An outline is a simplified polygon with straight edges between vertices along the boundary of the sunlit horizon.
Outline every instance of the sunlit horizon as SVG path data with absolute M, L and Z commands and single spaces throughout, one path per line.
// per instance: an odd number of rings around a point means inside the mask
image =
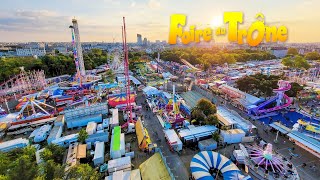
M 259 1 L 245 0 L 239 1 L 229 0 L 223 1 L 202 0 L 198 1 L 168 0 L 105 0 L 73 0 L 65 1 L 61 0 L 47 1 L 46 2 L 34 0 L 25 1 L 21 0 L 13 0 L 4 2 L 0 8 L 0 33 L 1 37 L 0 42 L 69 42 L 71 38 L 70 32 L 68 27 L 71 23 L 71 19 L 75 17 L 78 21 L 82 42 L 117 42 L 121 42 L 121 29 L 122 17 L 126 16 L 128 42 L 136 42 L 136 34 L 140 34 L 144 37 L 153 42 L 156 40 L 168 41 L 170 17 L 173 14 L 184 14 L 188 16 L 188 25 L 202 25 L 214 28 L 221 26 L 223 13 L 227 11 L 242 11 L 245 15 L 245 24 L 253 23 L 256 13 L 263 13 L 266 18 L 266 23 L 278 26 L 283 25 L 287 26 L 289 30 L 289 37 L 287 42 L 291 43 L 295 42 L 299 43 L 320 42 L 319 29 L 320 31 L 320 13 L 316 8 L 320 6 L 320 2 L 315 0 L 285 0 L 281 1 L 275 0 L 263 0 Z M 226 42 L 225 38 L 221 38 L 221 42 Z

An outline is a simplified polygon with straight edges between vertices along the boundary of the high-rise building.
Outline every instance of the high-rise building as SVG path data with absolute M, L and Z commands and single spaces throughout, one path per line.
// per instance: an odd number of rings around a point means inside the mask
M 143 43 L 144 47 L 145 46 L 149 43 L 148 42 L 147 38 L 144 38 Z
M 77 21 L 76 19 L 72 19 L 73 26 L 72 26 L 74 33 L 76 54 L 79 65 L 79 69 L 81 76 L 85 76 L 86 75 L 85 70 L 84 61 L 83 59 L 82 48 L 80 40 L 80 35 Z
M 142 38 L 141 34 L 137 34 L 137 43 L 138 45 L 142 45 Z

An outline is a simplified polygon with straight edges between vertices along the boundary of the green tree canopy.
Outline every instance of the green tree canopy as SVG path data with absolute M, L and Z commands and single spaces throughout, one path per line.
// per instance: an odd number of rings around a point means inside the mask
M 248 49 L 247 50 L 239 49 L 231 50 L 214 47 L 212 49 L 206 48 L 193 47 L 189 48 L 174 48 L 161 52 L 161 59 L 168 61 L 180 62 L 180 59 L 184 59 L 194 65 L 197 64 L 221 65 L 225 63 L 232 64 L 236 62 L 244 62 L 252 60 L 261 60 L 259 61 L 266 60 L 275 59 L 276 57 L 267 51 L 252 50 Z M 203 67 L 208 67 L 207 65 Z
M 87 138 L 88 138 L 88 134 L 84 128 L 80 130 L 79 133 L 78 139 L 80 143 L 84 143 Z
M 94 180 L 99 180 L 101 178 L 97 171 L 92 168 L 92 167 L 87 164 L 80 164 L 71 168 L 68 172 L 66 176 L 66 179 L 72 179 L 77 180 L 77 179 Z
M 237 88 L 238 88 L 242 91 L 246 92 L 250 94 L 258 96 L 269 97 L 274 95 L 273 89 L 279 88 L 277 84 L 280 79 L 284 79 L 284 77 L 271 75 L 269 76 L 261 74 L 254 74 L 256 75 L 245 76 L 241 78 L 236 81 Z M 284 93 L 290 97 L 295 97 L 296 95 L 302 88 L 303 87 L 296 83 L 291 83 L 291 89 L 289 90 Z
M 288 67 L 302 69 L 309 69 L 311 67 L 307 60 L 301 56 L 296 56 L 292 57 L 286 57 L 282 59 L 282 64 Z
M 299 54 L 297 49 L 295 48 L 289 48 L 287 54 L 290 55 L 298 55 Z
M 191 112 L 191 116 L 193 120 L 194 119 L 199 123 L 200 123 L 204 122 L 205 118 L 204 114 L 203 113 L 200 109 L 194 108 L 193 108 Z
M 214 140 L 217 142 L 219 142 L 220 138 L 220 135 L 218 131 L 216 131 L 216 132 L 212 134 L 213 141 Z
M 46 55 L 37 59 L 33 57 L 8 57 L 0 59 L 0 82 L 7 80 L 11 76 L 20 73 L 19 67 L 24 66 L 26 71 L 33 70 L 44 70 L 47 78 L 48 77 L 56 76 L 60 75 L 67 74 L 73 75 L 76 71 L 73 55 L 64 55 L 60 53 L 57 53 L 53 55 Z M 89 52 L 84 53 L 84 61 L 86 69 L 90 70 L 100 65 L 107 63 L 108 58 L 108 54 L 106 52 L 99 49 L 93 49 Z
M 320 60 L 320 55 L 317 51 L 313 51 L 313 52 L 306 53 L 305 58 L 308 60 Z
M 38 176 L 39 179 L 63 179 L 65 172 L 65 167 L 61 165 L 56 163 L 52 160 L 49 160 L 39 165 Z M 41 177 L 43 178 L 40 178 Z
M 197 106 L 195 106 L 199 109 L 207 116 L 211 114 L 215 114 L 217 110 L 216 111 L 216 106 L 209 101 L 209 100 L 203 98 L 201 99 L 197 102 Z
M 206 126 L 207 125 L 211 125 L 218 126 L 219 122 L 217 115 L 211 114 L 205 119 Z
M 55 163 L 62 164 L 63 158 L 62 154 L 66 153 L 65 152 L 65 148 L 59 146 L 51 143 L 45 147 L 44 151 L 40 153 L 41 158 L 45 161 L 53 160 Z

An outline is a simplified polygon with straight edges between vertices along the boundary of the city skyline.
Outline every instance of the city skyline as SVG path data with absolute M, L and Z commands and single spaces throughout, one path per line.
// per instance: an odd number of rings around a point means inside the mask
M 177 0 L 173 1 L 165 0 L 132 0 L 128 1 L 120 0 L 71 0 L 67 1 L 57 0 L 46 2 L 35 0 L 24 1 L 22 0 L 11 0 L 13 1 L 2 2 L 0 9 L 0 42 L 67 42 L 71 40 L 69 26 L 73 17 L 78 19 L 82 42 L 112 42 L 114 38 L 116 42 L 121 42 L 121 29 L 122 17 L 126 16 L 127 28 L 128 42 L 136 42 L 136 35 L 140 34 L 152 41 L 159 40 L 168 40 L 169 31 L 170 15 L 175 14 L 186 14 L 188 17 L 188 25 L 195 25 L 199 28 L 205 26 L 218 26 L 222 20 L 223 12 L 230 11 L 240 11 L 245 13 L 245 26 L 253 22 L 256 14 L 261 12 L 265 15 L 267 24 L 288 26 L 289 32 L 289 37 L 287 42 L 295 42 L 299 43 L 314 42 L 320 42 L 320 36 L 317 34 L 320 29 L 320 25 L 319 21 L 320 15 L 316 8 L 320 6 L 320 2 L 315 0 L 286 0 L 282 1 L 266 0 L 255 2 L 248 0 L 237 1 L 227 0 L 223 2 L 206 0 L 198 1 L 189 1 Z M 215 39 L 219 42 L 225 42 L 226 37 Z

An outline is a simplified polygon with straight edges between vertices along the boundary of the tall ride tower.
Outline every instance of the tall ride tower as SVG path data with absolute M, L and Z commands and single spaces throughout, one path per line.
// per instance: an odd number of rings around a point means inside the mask
M 79 64 L 79 68 L 80 74 L 83 78 L 86 74 L 85 73 L 85 69 L 83 57 L 81 44 L 80 39 L 80 35 L 77 21 L 76 19 L 72 19 L 72 28 L 74 32 L 75 40 L 75 46 L 77 57 L 78 62 Z

